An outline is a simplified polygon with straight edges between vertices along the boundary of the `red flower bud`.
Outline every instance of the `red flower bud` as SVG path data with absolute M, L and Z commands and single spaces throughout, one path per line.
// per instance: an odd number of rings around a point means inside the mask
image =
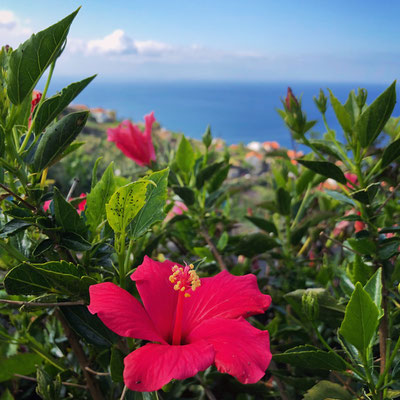
M 286 106 L 289 111 L 291 111 L 291 105 L 292 101 L 296 106 L 298 106 L 298 102 L 292 91 L 290 87 L 288 87 L 287 91 L 287 95 L 285 100 Z

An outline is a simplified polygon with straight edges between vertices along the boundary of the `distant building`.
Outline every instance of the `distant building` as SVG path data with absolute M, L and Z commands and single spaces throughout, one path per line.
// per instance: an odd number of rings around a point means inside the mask
M 114 110 L 108 110 L 101 108 L 92 108 L 90 109 L 91 117 L 98 123 L 116 122 L 116 114 Z

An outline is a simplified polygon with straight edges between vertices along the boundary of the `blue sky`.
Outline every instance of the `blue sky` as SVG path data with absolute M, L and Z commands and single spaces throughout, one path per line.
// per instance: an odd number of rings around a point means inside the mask
M 111 1 L 95 0 L 80 1 L 70 0 L 17 0 L 0 0 L 0 39 L 15 46 L 35 32 L 59 20 L 82 4 L 82 8 L 71 28 L 68 46 L 57 66 L 57 75 L 72 76 L 99 73 L 100 79 L 137 80 L 182 80 L 295 81 L 389 83 L 400 75 L 400 25 L 398 21 L 400 2 L 392 0 L 382 2 L 366 0 L 358 1 L 288 0 L 284 1 L 256 0 L 204 0 L 200 1 L 184 0 Z

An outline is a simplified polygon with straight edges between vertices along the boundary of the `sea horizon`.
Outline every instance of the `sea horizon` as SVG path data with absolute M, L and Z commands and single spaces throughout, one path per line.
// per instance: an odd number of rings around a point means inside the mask
M 328 86 L 341 103 L 345 101 L 350 90 L 362 87 L 368 90 L 368 105 L 392 83 L 317 82 L 301 81 L 286 82 L 202 81 L 123 81 L 109 80 L 96 77 L 72 103 L 115 110 L 119 120 L 128 119 L 135 121 L 143 121 L 143 116 L 154 110 L 156 119 L 163 128 L 175 132 L 179 132 L 199 140 L 209 124 L 214 137 L 222 138 L 227 144 L 272 141 L 276 141 L 286 147 L 291 147 L 290 133 L 276 110 L 283 107 L 281 101 L 286 95 L 287 87 L 290 86 L 296 96 L 302 96 L 303 110 L 309 118 L 319 120 L 312 131 L 322 134 L 326 131 L 322 123 L 322 118 L 313 101 L 313 96 L 318 96 L 320 87 L 328 97 Z M 51 96 L 69 84 L 84 78 L 54 77 L 48 92 Z M 328 104 L 327 117 L 329 127 L 341 134 L 341 128 L 334 115 L 332 107 Z M 400 106 L 396 104 L 394 116 L 400 115 Z M 38 86 L 40 90 L 44 85 L 42 81 Z

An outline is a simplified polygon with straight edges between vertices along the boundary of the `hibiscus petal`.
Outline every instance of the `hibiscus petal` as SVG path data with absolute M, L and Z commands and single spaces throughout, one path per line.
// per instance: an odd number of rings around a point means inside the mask
M 243 276 L 235 276 L 226 271 L 224 271 L 211 278 L 201 278 L 201 285 L 184 304 L 184 315 L 183 319 L 184 335 L 188 333 L 203 320 L 211 318 L 236 318 L 240 316 L 247 317 L 251 315 L 264 313 L 271 303 L 271 296 L 262 294 L 258 288 L 256 276 L 251 274 Z
M 205 321 L 191 332 L 187 339 L 189 343 L 196 342 L 202 339 L 212 344 L 215 350 L 215 364 L 219 371 L 223 373 L 228 373 L 236 378 L 241 382 L 246 384 L 251 383 L 255 383 L 263 377 L 272 357 L 270 350 L 269 337 L 268 331 L 262 331 L 255 328 L 242 318 L 234 320 L 232 319 L 212 319 Z
M 172 267 L 177 264 L 170 261 L 161 262 L 157 262 L 145 256 L 144 261 L 131 276 L 131 280 L 136 281 L 137 288 L 143 303 L 145 309 L 160 333 L 166 341 L 171 341 L 175 316 L 178 292 L 173 289 L 173 284 L 169 281 L 169 277 L 172 273 Z
M 164 340 L 157 331 L 140 302 L 125 290 L 110 282 L 106 282 L 90 286 L 89 290 L 90 296 L 90 305 L 87 307 L 92 314 L 96 313 L 103 323 L 110 329 L 121 336 L 160 342 L 165 344 Z
M 124 381 L 126 386 L 133 391 L 149 392 L 157 390 L 169 382 L 173 379 L 185 379 L 193 376 L 198 372 L 206 369 L 213 363 L 215 354 L 213 346 L 203 341 L 181 346 L 174 346 L 149 343 L 128 355 L 124 360 Z

